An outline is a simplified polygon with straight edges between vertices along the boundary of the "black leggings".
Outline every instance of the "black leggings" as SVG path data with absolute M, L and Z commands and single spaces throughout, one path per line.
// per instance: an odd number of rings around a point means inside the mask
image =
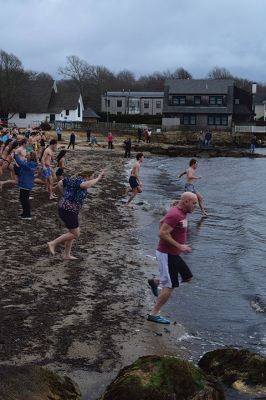
M 69 149 L 71 145 L 74 150 L 75 146 L 75 142 L 69 142 L 68 149 Z
M 29 198 L 30 194 L 30 190 L 24 189 L 20 189 L 20 200 L 22 207 L 23 210 L 22 215 L 24 217 L 29 217 L 31 216 L 30 207 L 30 203 Z

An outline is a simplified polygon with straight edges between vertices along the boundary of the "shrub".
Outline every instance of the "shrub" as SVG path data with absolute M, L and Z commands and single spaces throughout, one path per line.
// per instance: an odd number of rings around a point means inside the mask
M 40 128 L 45 131 L 49 131 L 51 130 L 51 126 L 46 119 L 45 121 L 41 123 Z

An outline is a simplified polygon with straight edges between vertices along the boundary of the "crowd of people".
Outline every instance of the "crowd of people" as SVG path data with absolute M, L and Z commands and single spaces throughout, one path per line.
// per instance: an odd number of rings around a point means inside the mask
M 7 185 L 19 185 L 19 199 L 22 209 L 21 219 L 32 220 L 30 200 L 31 190 L 35 184 L 40 184 L 46 189 L 49 200 L 55 200 L 60 193 L 58 204 L 58 214 L 67 229 L 65 233 L 47 243 L 50 254 L 54 256 L 58 245 L 64 244 L 63 260 L 69 260 L 77 259 L 71 253 L 73 242 L 80 236 L 79 217 L 79 212 L 87 196 L 87 190 L 102 180 L 105 174 L 103 169 L 96 177 L 94 171 L 88 170 L 76 171 L 71 175 L 65 165 L 65 160 L 68 150 L 62 149 L 56 154 L 58 144 L 62 139 L 62 131 L 56 131 L 57 139 L 53 138 L 48 139 L 43 131 L 33 131 L 28 134 L 15 128 L 11 130 L 5 130 L 0 136 L 0 177 L 8 174 L 8 179 L 0 181 L 0 189 Z M 160 315 L 160 309 L 169 299 L 174 288 L 179 286 L 179 274 L 183 283 L 191 280 L 192 274 L 189 268 L 180 256 L 181 253 L 188 253 L 192 250 L 191 246 L 186 244 L 187 214 L 192 213 L 199 202 L 203 218 L 207 216 L 200 193 L 194 188 L 194 181 L 202 177 L 194 175 L 198 165 L 197 160 L 192 159 L 187 170 L 179 174 L 179 178 L 186 174 L 187 180 L 184 188 L 184 192 L 167 213 L 160 221 L 159 236 L 160 240 L 156 252 L 159 274 L 159 279 L 149 279 L 149 284 L 156 298 L 156 302 L 147 319 L 152 322 L 170 324 L 169 320 Z M 143 189 L 140 177 L 140 170 L 144 157 L 143 153 L 137 153 L 136 158 L 131 170 L 129 180 L 129 187 L 126 192 L 130 195 L 125 204 L 129 208 L 133 200 Z M 125 147 L 125 157 L 130 156 L 131 141 L 129 137 L 124 143 Z M 75 148 L 75 134 L 71 133 L 69 147 Z M 109 134 L 107 138 L 109 150 L 113 148 L 113 137 Z

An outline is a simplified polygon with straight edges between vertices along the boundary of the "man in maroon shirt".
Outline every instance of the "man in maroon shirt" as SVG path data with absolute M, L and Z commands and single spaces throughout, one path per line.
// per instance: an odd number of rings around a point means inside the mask
M 150 321 L 165 324 L 170 324 L 169 320 L 159 315 L 161 307 L 167 302 L 171 295 L 174 288 L 179 286 L 178 274 L 180 274 L 183 282 L 189 281 L 192 277 L 192 273 L 186 264 L 180 256 L 180 253 L 189 253 L 193 250 L 190 245 L 185 244 L 187 233 L 187 213 L 192 213 L 194 210 L 198 202 L 197 197 L 194 193 L 188 192 L 184 192 L 181 196 L 180 201 L 167 212 L 160 222 L 159 236 L 160 240 L 157 248 L 156 255 L 160 277 L 160 282 L 157 283 L 154 279 L 150 279 L 149 282 L 154 294 L 158 296 L 156 303 L 147 319 Z M 158 295 L 157 288 L 158 284 L 161 289 L 160 294 Z

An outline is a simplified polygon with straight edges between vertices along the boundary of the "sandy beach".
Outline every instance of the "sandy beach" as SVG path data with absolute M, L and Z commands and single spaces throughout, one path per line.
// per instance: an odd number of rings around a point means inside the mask
M 113 379 L 122 367 L 131 363 L 139 356 L 149 354 L 177 354 L 175 340 L 178 335 L 182 335 L 182 329 L 178 324 L 174 324 L 168 329 L 146 321 L 146 317 L 154 299 L 147 284 L 147 278 L 156 272 L 155 260 L 147 257 L 139 257 L 139 243 L 132 233 L 135 222 L 136 205 L 131 209 L 124 207 L 124 189 L 128 178 L 125 168 L 126 161 L 119 152 L 112 154 L 104 149 L 95 150 L 78 149 L 67 154 L 68 165 L 73 171 L 79 168 L 89 166 L 94 168 L 96 172 L 103 168 L 108 168 L 107 176 L 91 190 L 80 216 L 81 226 L 81 236 L 73 248 L 73 255 L 79 257 L 78 261 L 62 261 L 62 248 L 58 248 L 55 257 L 49 256 L 46 243 L 58 235 L 63 231 L 63 226 L 57 215 L 57 201 L 48 201 L 48 196 L 43 187 L 35 186 L 32 195 L 32 221 L 21 221 L 18 217 L 20 210 L 17 187 L 6 187 L 1 194 L 1 284 L 0 307 L 1 328 L 0 333 L 0 347 L 1 363 L 18 365 L 30 363 L 46 366 L 62 374 L 67 374 L 79 384 L 84 400 L 94 400 L 99 398 L 107 384 Z

